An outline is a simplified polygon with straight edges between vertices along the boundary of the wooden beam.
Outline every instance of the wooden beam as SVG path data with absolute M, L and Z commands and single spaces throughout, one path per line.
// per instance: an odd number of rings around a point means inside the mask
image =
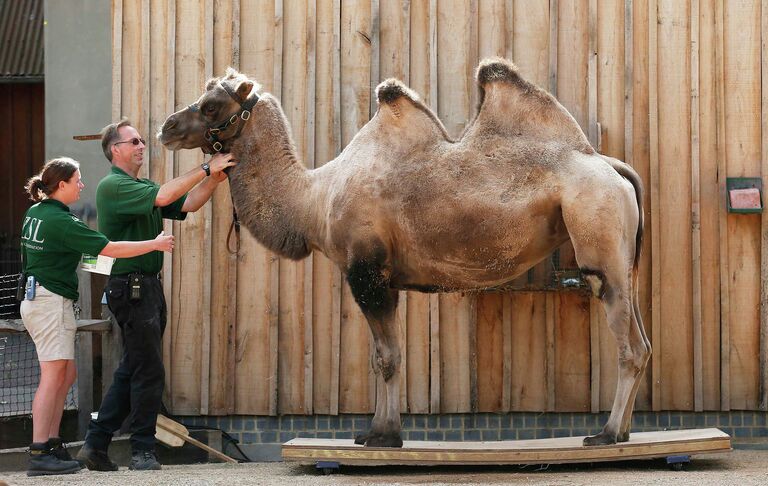
M 549 24 L 549 78 L 548 89 L 553 96 L 557 97 L 557 92 L 558 78 L 557 74 L 558 70 L 558 6 L 559 0 L 549 0 L 550 9 Z
M 716 88 L 717 110 L 718 168 L 720 192 L 719 225 L 720 273 L 720 308 L 721 386 L 720 407 L 721 411 L 730 411 L 730 336 L 729 325 L 730 305 L 729 278 L 730 280 L 728 246 L 728 218 L 725 206 L 726 196 L 726 179 L 727 169 L 725 132 L 726 128 L 725 106 L 724 37 L 724 11 L 723 0 L 716 0 L 715 24 L 716 28 Z
M 700 166 L 699 75 L 699 0 L 691 0 L 691 10 L 690 14 L 691 28 L 690 38 L 691 46 L 691 88 L 690 92 L 691 102 L 691 214 L 692 248 L 691 256 L 692 268 L 693 327 L 694 387 L 694 411 L 703 411 L 703 360 L 702 333 L 702 280 L 701 257 L 701 216 L 700 189 L 701 185 Z
M 590 338 L 591 371 L 590 384 L 591 382 L 590 391 L 591 395 L 590 400 L 590 411 L 597 414 L 600 410 L 601 373 L 600 346 L 600 325 L 599 313 L 602 310 L 600 301 L 593 297 L 589 302 Z
M 588 61 L 587 88 L 588 138 L 593 147 L 599 151 L 599 126 L 597 118 L 598 104 L 597 68 L 598 56 L 597 50 L 598 46 L 597 7 L 597 0 L 589 0 L 588 13 Z
M 759 358 L 760 378 L 759 409 L 763 411 L 768 410 L 768 212 L 764 209 L 761 215 L 761 230 L 760 301 L 760 353 Z M 762 72 L 761 83 L 761 170 L 763 189 L 768 188 L 768 0 L 761 0 L 761 68 Z
M 501 411 L 506 412 L 511 411 L 512 397 L 512 348 L 513 350 L 512 341 L 514 339 L 512 331 L 512 308 L 511 297 L 508 293 L 502 294 L 502 354 L 502 388 Z
M 653 351 L 651 363 L 652 369 L 652 408 L 655 412 L 661 409 L 661 340 L 660 257 L 660 250 L 659 167 L 658 99 L 658 42 L 657 23 L 658 19 L 657 0 L 649 0 L 648 4 L 649 12 L 649 46 L 648 50 L 649 92 L 649 124 L 650 166 L 651 220 L 652 284 L 652 328 L 651 339 Z
M 546 398 L 546 411 L 554 411 L 556 404 L 556 349 L 555 330 L 557 310 L 556 295 L 552 292 L 545 292 L 546 306 L 545 314 L 546 330 L 546 389 L 547 393 Z
M 112 331 L 112 324 L 110 319 L 77 319 L 77 332 L 105 333 Z M 24 327 L 22 319 L 0 319 L 0 331 L 5 332 L 27 332 L 25 327 Z
M 624 0 L 624 75 L 623 79 L 624 83 L 624 161 L 628 164 L 634 166 L 634 149 L 633 145 L 634 129 L 633 118 L 634 120 L 634 98 L 633 94 L 634 78 L 634 40 L 633 7 L 633 0 Z
M 121 96 L 122 92 L 121 84 L 122 76 L 122 56 L 123 10 L 123 0 L 113 0 L 112 5 L 112 105 L 111 116 L 112 120 L 118 120 L 122 112 Z
M 440 413 L 441 407 L 441 369 L 440 334 L 440 317 L 439 294 L 432 294 L 429 301 L 430 307 L 430 315 L 429 319 L 430 327 L 430 413 L 435 414 Z

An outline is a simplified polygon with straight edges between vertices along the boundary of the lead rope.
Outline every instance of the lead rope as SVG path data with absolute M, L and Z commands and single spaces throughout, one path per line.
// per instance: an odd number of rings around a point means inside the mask
M 239 220 L 232 195 L 230 189 L 230 195 L 232 203 L 232 223 L 231 223 L 226 242 L 227 249 L 230 254 L 238 254 L 240 249 L 240 224 Z M 234 251 L 232 248 L 231 245 L 231 239 L 234 232 L 236 239 Z

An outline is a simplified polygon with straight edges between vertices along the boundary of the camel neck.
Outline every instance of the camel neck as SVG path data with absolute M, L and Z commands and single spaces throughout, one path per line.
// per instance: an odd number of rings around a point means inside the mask
M 239 163 L 231 177 L 232 192 L 239 215 L 243 222 L 260 242 L 278 254 L 292 258 L 301 258 L 309 252 L 310 242 L 316 239 L 310 222 L 311 208 L 308 196 L 311 186 L 310 174 L 299 159 L 285 117 L 276 100 L 266 94 L 254 108 L 252 118 L 244 128 L 241 136 L 232 146 L 232 152 Z

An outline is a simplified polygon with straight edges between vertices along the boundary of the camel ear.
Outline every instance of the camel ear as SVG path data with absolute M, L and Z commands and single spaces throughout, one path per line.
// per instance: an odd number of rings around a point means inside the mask
M 236 91 L 241 100 L 246 100 L 250 94 L 253 88 L 254 84 L 251 80 L 245 80 L 238 85 Z

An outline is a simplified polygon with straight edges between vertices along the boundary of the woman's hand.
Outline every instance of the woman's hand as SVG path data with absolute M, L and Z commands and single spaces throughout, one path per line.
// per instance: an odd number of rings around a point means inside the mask
M 172 252 L 174 246 L 174 242 L 175 238 L 173 235 L 164 235 L 164 231 L 161 232 L 154 240 L 156 246 L 155 250 L 159 251 Z

